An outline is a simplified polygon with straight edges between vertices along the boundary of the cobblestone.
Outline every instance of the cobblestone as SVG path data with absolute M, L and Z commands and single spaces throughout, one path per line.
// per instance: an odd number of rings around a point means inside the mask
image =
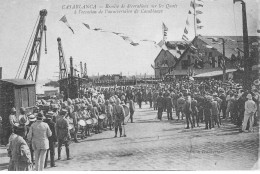
M 113 138 L 114 131 L 104 131 L 103 133 L 93 135 L 84 140 L 80 143 L 70 145 L 71 153 L 74 158 L 69 161 L 65 160 L 65 153 L 63 149 L 62 154 L 62 160 L 56 162 L 59 167 L 53 168 L 48 168 L 45 170 L 137 170 L 240 170 L 251 169 L 258 160 L 259 142 L 259 132 L 257 127 L 253 133 L 239 133 L 239 129 L 232 124 L 226 122 L 219 128 L 212 130 L 205 130 L 203 123 L 200 128 L 189 129 L 185 129 L 185 121 L 179 121 L 175 120 L 171 121 L 166 120 L 166 113 L 164 113 L 163 121 L 155 120 L 156 112 L 150 109 L 146 105 L 144 109 L 137 109 L 135 116 L 134 123 L 129 123 L 125 126 L 127 137 Z

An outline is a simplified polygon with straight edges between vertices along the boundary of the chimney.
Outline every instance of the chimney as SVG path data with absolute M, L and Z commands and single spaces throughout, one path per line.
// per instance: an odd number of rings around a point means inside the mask
M 70 57 L 70 73 L 72 78 L 74 75 L 73 63 L 73 59 L 74 58 Z
M 0 67 L 0 79 L 2 79 L 2 67 Z

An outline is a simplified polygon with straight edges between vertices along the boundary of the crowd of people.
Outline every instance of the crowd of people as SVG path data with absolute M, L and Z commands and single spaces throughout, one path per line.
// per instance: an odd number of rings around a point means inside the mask
M 114 130 L 115 134 L 114 137 L 123 136 L 124 123 L 130 121 L 134 123 L 135 102 L 141 110 L 143 103 L 149 104 L 150 108 L 157 111 L 157 119 L 162 120 L 163 112 L 167 113 L 167 120 L 174 120 L 173 110 L 175 111 L 177 120 L 186 119 L 187 129 L 201 126 L 201 123 L 205 123 L 205 129 L 211 129 L 215 127 L 220 127 L 224 119 L 230 121 L 239 127 L 241 132 L 253 131 L 253 127 L 257 122 L 259 118 L 259 106 L 260 100 L 259 87 L 260 83 L 259 80 L 255 81 L 251 91 L 244 91 L 238 84 L 231 82 L 224 84 L 220 81 L 215 80 L 199 81 L 182 80 L 168 83 L 152 85 L 97 88 L 91 90 L 87 90 L 82 98 L 71 99 L 69 98 L 63 101 L 63 99 L 38 100 L 32 112 L 27 112 L 25 108 L 20 108 L 19 117 L 13 107 L 9 117 L 11 133 L 7 146 L 8 153 L 10 157 L 9 170 L 33 170 L 33 166 L 38 170 L 43 170 L 47 165 L 48 156 L 50 156 L 50 166 L 55 168 L 55 148 L 57 143 L 57 160 L 61 159 L 62 147 L 64 144 L 67 160 L 71 159 L 70 151 L 69 147 L 71 142 L 79 143 L 79 138 L 84 139 L 93 134 L 97 134 L 107 130 Z M 129 115 L 129 119 L 126 121 L 125 117 Z
M 11 133 L 8 141 L 7 148 L 8 154 L 10 158 L 9 167 L 9 171 L 33 170 L 33 165 L 36 171 L 40 171 L 47 167 L 48 156 L 50 156 L 50 167 L 56 167 L 55 160 L 55 148 L 57 145 L 57 159 L 60 160 L 61 156 L 62 146 L 65 145 L 67 161 L 71 159 L 69 146 L 72 141 L 79 144 L 79 139 L 84 139 L 91 135 L 91 133 L 96 134 L 100 133 L 103 131 L 114 129 L 115 133 L 114 137 L 118 137 L 118 131 L 121 138 L 123 135 L 123 127 L 125 118 L 130 113 L 132 119 L 135 110 L 132 98 L 128 99 L 129 107 L 115 95 L 106 100 L 102 94 L 103 93 L 97 93 L 88 98 L 87 97 L 72 99 L 69 98 L 65 101 L 57 99 L 51 99 L 47 101 L 43 100 L 38 101 L 32 112 L 26 113 L 26 109 L 22 107 L 18 117 L 15 108 L 12 108 L 11 113 L 9 117 Z

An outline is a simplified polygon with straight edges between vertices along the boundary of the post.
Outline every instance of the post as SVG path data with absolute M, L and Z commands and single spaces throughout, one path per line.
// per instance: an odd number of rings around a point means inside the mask
M 74 58 L 70 57 L 70 77 L 73 77 L 74 76 L 73 63 L 73 59 Z
M 225 50 L 225 40 L 222 38 L 218 38 L 222 40 L 223 52 L 223 59 L 222 57 L 223 63 L 223 82 L 227 81 L 226 80 L 226 65 Z
M 251 86 L 251 79 L 250 75 L 252 70 L 252 66 L 251 61 L 249 57 L 249 51 L 248 34 L 247 22 L 246 9 L 246 5 L 244 1 L 242 0 L 234 0 L 233 2 L 235 3 L 239 1 L 242 5 L 242 12 L 243 30 L 243 38 L 244 56 L 244 71 L 243 84 L 243 88 L 246 90 L 250 90 Z

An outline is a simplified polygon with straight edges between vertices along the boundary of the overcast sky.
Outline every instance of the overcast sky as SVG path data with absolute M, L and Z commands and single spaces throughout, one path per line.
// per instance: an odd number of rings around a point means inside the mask
M 84 0 L 80 1 L 66 0 L 1 0 L 0 13 L 0 20 L 1 24 L 0 31 L 0 64 L 3 68 L 3 78 L 14 78 L 23 55 L 40 10 L 47 9 L 48 13 L 46 18 L 47 34 L 47 45 L 48 53 L 44 54 L 44 43 L 43 45 L 39 75 L 38 80 L 53 79 L 58 79 L 58 60 L 57 37 L 61 37 L 67 64 L 69 64 L 69 56 L 74 57 L 75 64 L 79 67 L 79 62 L 87 63 L 88 75 L 107 74 L 118 73 L 122 72 L 125 75 L 133 75 L 142 73 L 153 74 L 154 72 L 151 67 L 160 49 L 150 42 L 142 42 L 137 46 L 132 46 L 116 35 L 88 30 L 82 23 L 83 22 L 88 24 L 92 27 L 118 32 L 124 33 L 138 40 L 147 39 L 156 41 L 158 43 L 162 38 L 162 21 L 168 28 L 168 41 L 181 39 L 190 7 L 190 0 Z M 204 28 L 197 32 L 202 35 L 242 35 L 242 23 L 241 4 L 237 3 L 233 6 L 233 0 L 204 0 L 204 7 L 199 9 L 204 13 L 199 16 Z M 177 8 L 164 9 L 163 13 L 155 14 L 146 14 L 142 13 L 136 14 L 74 14 L 74 10 L 68 10 L 62 9 L 62 5 L 68 5 L 87 4 L 97 5 L 97 11 L 102 6 L 117 4 L 142 4 L 147 5 L 152 4 L 173 5 L 177 4 Z M 256 35 L 257 24 L 260 24 L 259 20 L 259 0 L 245 0 L 247 7 L 247 15 L 249 35 Z M 68 20 L 75 33 L 74 35 L 59 19 L 65 14 Z M 190 39 L 194 38 L 193 27 L 189 27 Z M 192 16 L 189 17 L 190 23 L 192 23 Z

